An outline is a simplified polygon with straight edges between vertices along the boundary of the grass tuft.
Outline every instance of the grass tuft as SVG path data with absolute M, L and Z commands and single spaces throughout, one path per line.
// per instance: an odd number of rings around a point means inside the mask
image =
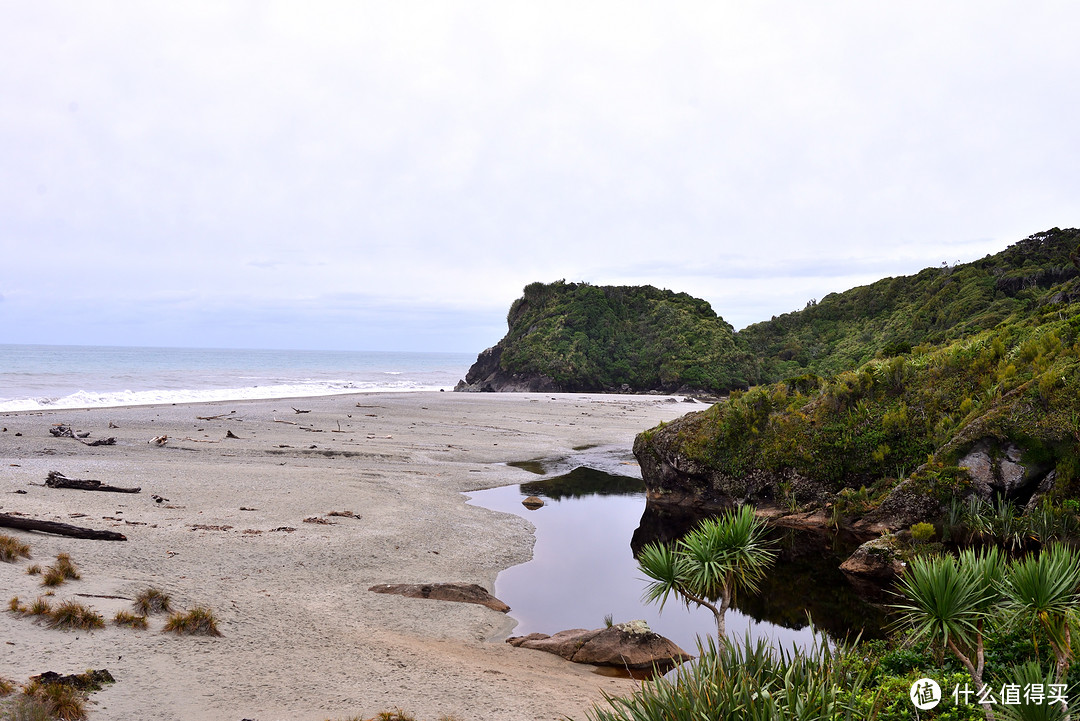
M 193 635 L 222 636 L 216 625 L 216 620 L 210 610 L 202 607 L 194 607 L 185 613 L 177 612 L 170 615 L 162 631 L 169 632 L 179 635 Z
M 32 615 L 36 615 L 40 616 L 45 615 L 50 615 L 52 610 L 49 600 L 43 597 L 39 597 L 28 607 L 28 613 Z
M 128 626 L 134 629 L 146 629 L 148 626 L 146 615 L 137 615 L 124 610 L 116 611 L 113 620 L 114 624 L 120 626 Z
M 0 697 L 9 695 L 15 691 L 15 684 L 13 681 L 0 677 Z
M 58 719 L 62 721 L 81 721 L 87 717 L 85 695 L 78 689 L 70 685 L 61 683 L 52 683 L 42 684 L 35 681 L 24 688 L 25 699 L 23 715 L 15 715 L 19 719 Z M 47 715 L 41 716 L 43 710 Z
M 105 627 L 104 619 L 98 612 L 77 602 L 68 600 L 58 605 L 49 615 L 48 625 L 50 628 L 91 630 Z
M 42 584 L 47 587 L 56 587 L 68 580 L 76 580 L 81 578 L 76 565 L 72 561 L 69 555 L 65 553 L 57 554 L 56 562 L 46 568 L 42 580 Z
M 8 603 L 8 610 L 14 613 L 24 613 L 28 610 L 25 606 L 21 605 L 20 600 L 18 596 L 13 596 Z
M 20 558 L 31 558 L 30 546 L 11 536 L 5 535 L 0 535 L 0 561 L 12 563 L 16 561 Z
M 29 575 L 40 575 L 42 572 L 42 567 L 38 564 L 33 564 L 27 567 L 26 572 Z
M 144 617 L 154 613 L 167 612 L 171 610 L 171 600 L 169 595 L 159 589 L 151 587 L 140 592 L 136 595 L 134 603 L 137 612 Z

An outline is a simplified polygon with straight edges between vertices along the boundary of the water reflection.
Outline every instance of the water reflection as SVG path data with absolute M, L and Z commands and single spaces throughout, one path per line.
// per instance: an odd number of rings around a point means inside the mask
M 604 471 L 582 466 L 552 478 L 471 493 L 469 503 L 522 516 L 537 526 L 533 560 L 502 571 L 495 582 L 495 595 L 511 606 L 510 615 L 519 622 L 513 634 L 554 633 L 564 629 L 601 627 L 608 613 L 617 623 L 643 617 L 655 631 L 693 652 L 697 635 L 715 635 L 715 621 L 707 609 L 686 608 L 671 598 L 661 614 L 659 607 L 640 603 L 646 583 L 633 555 L 645 542 L 674 540 L 696 523 L 700 516 L 647 503 L 641 478 L 608 472 L 613 469 L 632 471 L 637 467 L 608 462 Z M 806 613 L 812 614 L 815 625 L 836 639 L 861 632 L 864 638 L 880 636 L 884 618 L 881 609 L 859 596 L 837 567 L 854 546 L 851 538 L 787 529 L 772 530 L 779 549 L 778 562 L 757 594 L 741 594 L 727 616 L 728 635 L 767 636 L 774 644 L 808 646 L 812 641 Z M 520 502 L 530 494 L 546 499 L 546 506 L 530 512 Z M 531 473 L 543 472 L 542 466 L 532 466 Z

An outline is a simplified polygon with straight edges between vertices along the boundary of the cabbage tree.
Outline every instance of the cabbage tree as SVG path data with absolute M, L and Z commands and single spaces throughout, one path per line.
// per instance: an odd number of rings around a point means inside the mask
M 753 507 L 742 506 L 718 517 L 704 520 L 694 529 L 673 544 L 650 543 L 643 547 L 638 557 L 639 567 L 650 580 L 643 595 L 646 602 L 660 602 L 661 612 L 669 597 L 673 595 L 689 606 L 691 602 L 709 609 L 715 617 L 719 639 L 725 637 L 725 615 L 739 590 L 755 591 L 777 555 L 766 535 L 766 525 L 755 516 Z

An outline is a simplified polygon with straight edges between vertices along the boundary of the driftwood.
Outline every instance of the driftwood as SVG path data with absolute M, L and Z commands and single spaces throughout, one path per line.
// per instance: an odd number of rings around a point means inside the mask
M 215 415 L 207 416 L 196 416 L 197 419 L 204 420 L 211 420 L 223 418 L 236 413 L 236 411 L 235 410 Z
M 311 412 L 310 409 L 299 409 L 295 407 L 292 407 L 292 408 L 296 414 L 300 414 L 309 413 Z
M 121 487 L 104 484 L 100 481 L 69 478 L 56 471 L 50 471 L 47 476 L 45 486 L 52 488 L 64 488 L 81 490 L 126 493 L 137 493 L 141 492 L 141 487 Z
M 127 541 L 126 536 L 116 532 L 92 529 L 68 524 L 16 516 L 5 513 L 0 513 L 0 527 L 4 527 L 41 532 L 82 539 L 97 540 Z
M 82 439 L 89 438 L 90 432 L 76 432 L 69 426 L 62 424 L 56 424 L 49 428 L 49 433 L 55 437 L 61 438 L 62 437 L 71 438 L 89 446 L 116 445 L 116 437 L 111 437 L 88 442 Z

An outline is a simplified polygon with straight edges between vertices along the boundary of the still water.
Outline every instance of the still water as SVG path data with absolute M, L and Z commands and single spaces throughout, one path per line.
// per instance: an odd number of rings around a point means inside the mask
M 616 623 L 644 618 L 653 630 L 694 653 L 698 636 L 716 636 L 715 622 L 709 610 L 684 606 L 671 597 L 663 609 L 640 602 L 646 585 L 633 553 L 646 542 L 677 538 L 701 518 L 683 512 L 666 510 L 646 503 L 644 486 L 628 453 L 598 450 L 578 460 L 590 463 L 565 472 L 574 462 L 550 463 L 530 461 L 512 465 L 533 474 L 534 481 L 470 493 L 470 504 L 523 516 L 537 527 L 533 560 L 502 571 L 495 582 L 495 595 L 511 606 L 510 615 L 519 622 L 512 634 L 553 633 L 569 628 L 601 628 L 608 613 Z M 881 606 L 857 593 L 837 567 L 856 545 L 856 540 L 822 533 L 775 529 L 771 532 L 779 550 L 778 562 L 757 594 L 741 594 L 726 617 L 728 637 L 765 637 L 774 645 L 808 647 L 813 640 L 808 613 L 817 627 L 836 639 L 862 632 L 864 638 L 879 637 L 885 620 Z M 520 502 L 531 494 L 544 499 L 545 506 L 528 511 Z

